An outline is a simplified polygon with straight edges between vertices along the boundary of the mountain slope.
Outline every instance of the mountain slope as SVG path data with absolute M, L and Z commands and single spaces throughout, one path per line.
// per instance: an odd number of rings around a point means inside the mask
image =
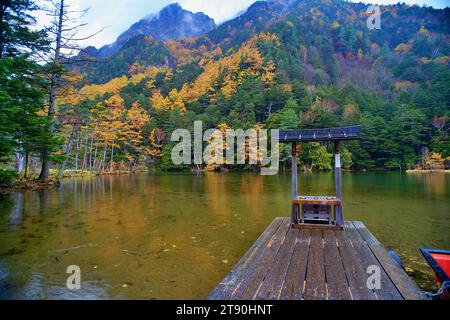
M 127 30 L 119 36 L 113 44 L 102 47 L 98 52 L 98 56 L 103 57 L 110 56 L 122 49 L 125 44 L 132 39 L 138 36 L 148 36 L 159 41 L 165 41 L 205 34 L 215 28 L 215 21 L 203 13 L 193 13 L 183 9 L 177 2 L 164 8 L 157 14 L 150 15 L 134 24 Z
M 136 23 L 118 37 L 114 43 L 98 49 L 94 47 L 87 47 L 75 60 L 81 61 L 70 67 L 74 71 L 82 72 L 90 83 L 105 83 L 115 77 L 119 77 L 128 73 L 129 68 L 137 61 L 144 67 L 152 66 L 173 65 L 173 60 L 168 50 L 162 42 L 172 40 L 196 36 L 205 34 L 216 27 L 214 20 L 202 13 L 193 13 L 183 9 L 177 2 L 164 8 L 157 14 L 150 15 Z

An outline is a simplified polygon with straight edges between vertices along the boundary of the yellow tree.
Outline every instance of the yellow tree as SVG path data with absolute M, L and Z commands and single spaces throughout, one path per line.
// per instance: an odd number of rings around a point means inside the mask
M 186 112 L 186 109 L 183 97 L 180 92 L 174 89 L 169 92 L 169 96 L 165 97 L 161 94 L 159 90 L 156 90 L 151 99 L 151 103 L 153 107 L 157 110 L 173 110 L 177 108 L 182 112 Z
M 144 129 L 145 125 L 149 123 L 150 117 L 144 109 L 140 105 L 138 101 L 132 104 L 130 109 L 126 111 L 126 118 L 125 123 L 123 123 L 122 129 L 118 132 L 120 141 L 123 141 L 124 145 L 125 145 L 127 150 L 125 154 L 128 161 L 132 163 L 132 170 L 134 169 L 140 158 L 143 152 L 143 141 Z
M 276 67 L 273 61 L 269 61 L 263 68 L 264 72 L 266 72 L 262 75 L 262 79 L 263 81 L 266 85 L 270 85 L 274 84 L 275 77 L 275 73 Z
M 170 91 L 168 98 L 170 103 L 169 104 L 169 109 L 172 110 L 178 108 L 179 108 L 181 112 L 185 112 L 186 110 L 185 104 L 182 95 L 175 89 L 174 89 Z
M 207 152 L 206 159 L 207 165 L 206 170 L 212 172 L 220 170 L 218 169 L 223 169 L 223 164 L 227 163 L 226 162 L 225 155 L 226 151 L 229 147 L 227 143 L 227 132 L 230 128 L 226 123 L 222 123 L 218 125 L 217 130 L 213 133 L 208 141 L 208 145 L 209 152 Z M 221 154 L 217 154 L 220 150 Z
M 169 109 L 169 105 L 167 100 L 165 98 L 160 92 L 159 90 L 156 90 L 153 94 L 151 98 L 151 103 L 154 109 L 159 110 L 167 110 Z
M 145 69 L 140 63 L 136 61 L 131 66 L 128 71 L 128 74 L 132 75 L 140 73 L 142 73 L 146 70 Z
M 98 109 L 96 116 L 98 123 L 98 145 L 103 148 L 103 157 L 98 166 L 98 170 L 103 171 L 105 167 L 108 148 L 109 146 L 111 149 L 111 154 L 110 171 L 112 171 L 114 166 L 114 153 L 119 144 L 121 136 L 120 131 L 123 130 L 122 119 L 123 113 L 125 109 L 124 106 L 124 101 L 120 95 L 116 94 L 104 102 Z
M 152 158 L 153 162 L 153 164 L 155 164 L 155 160 L 160 158 L 163 156 L 162 151 L 162 150 L 164 146 L 165 135 L 162 129 L 158 128 L 154 128 L 150 133 L 149 146 L 146 147 L 145 150 L 146 155 Z
M 246 161 L 251 165 L 257 165 L 257 164 L 262 162 L 263 158 L 263 155 L 258 144 L 258 140 L 257 140 L 261 130 L 264 128 L 264 125 L 260 123 L 256 123 L 252 129 L 254 130 L 255 134 L 252 138 L 253 139 L 246 138 Z
M 90 99 L 92 100 L 96 98 L 106 94 L 107 93 L 116 94 L 120 93 L 118 92 L 127 85 L 129 80 L 125 75 L 119 78 L 115 78 L 105 84 L 94 84 L 85 86 L 80 89 L 79 93 L 82 99 Z

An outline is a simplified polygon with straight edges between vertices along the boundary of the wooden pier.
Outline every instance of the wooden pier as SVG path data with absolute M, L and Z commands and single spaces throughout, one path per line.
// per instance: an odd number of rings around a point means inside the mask
M 207 299 L 214 300 L 419 300 L 426 299 L 425 295 L 408 276 L 404 270 L 393 260 L 387 251 L 361 222 L 346 222 L 343 230 L 304 227 L 300 229 L 292 228 L 290 218 L 276 218 L 222 282 L 211 293 Z M 381 285 L 379 289 L 370 289 L 367 283 L 369 278 L 376 269 L 381 273 Z

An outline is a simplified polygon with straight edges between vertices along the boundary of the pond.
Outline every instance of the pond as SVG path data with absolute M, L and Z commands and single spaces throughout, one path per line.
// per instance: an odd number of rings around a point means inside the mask
M 5 196 L 0 200 L 0 299 L 204 299 L 238 261 L 275 217 L 290 215 L 291 178 L 290 172 L 268 177 L 252 174 L 227 173 L 198 175 L 184 174 L 144 174 L 125 176 L 66 179 L 60 189 L 36 192 L 16 193 Z M 401 257 L 410 275 L 425 290 L 434 290 L 431 271 L 419 252 L 420 247 L 450 249 L 450 175 L 446 174 L 343 173 L 344 206 L 347 220 L 362 220 L 377 238 L 388 248 L 395 250 Z M 299 193 L 306 195 L 333 195 L 333 173 L 299 174 Z M 82 289 L 70 291 L 66 288 L 67 268 L 73 264 L 81 268 Z

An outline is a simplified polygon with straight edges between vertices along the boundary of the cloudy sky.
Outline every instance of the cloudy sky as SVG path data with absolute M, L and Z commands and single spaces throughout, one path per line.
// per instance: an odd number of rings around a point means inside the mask
M 84 35 L 96 33 L 99 30 L 104 29 L 100 34 L 88 40 L 84 45 L 93 45 L 97 47 L 114 42 L 118 35 L 127 29 L 129 26 L 143 17 L 156 12 L 171 3 L 177 2 L 184 8 L 193 12 L 197 12 L 202 11 L 214 19 L 216 23 L 220 23 L 232 18 L 244 10 L 256 0 L 148 0 L 67 0 L 68 3 L 72 5 L 74 9 L 82 9 L 91 8 L 83 20 L 89 24 L 84 31 Z M 433 6 L 439 8 L 450 6 L 450 0 L 403 0 L 403 2 L 410 4 L 424 4 Z M 376 0 L 366 1 L 362 1 L 381 4 L 395 4 L 400 0 Z M 38 15 L 40 25 L 47 23 L 44 13 Z M 46 0 L 37 0 L 39 4 L 46 3 Z

